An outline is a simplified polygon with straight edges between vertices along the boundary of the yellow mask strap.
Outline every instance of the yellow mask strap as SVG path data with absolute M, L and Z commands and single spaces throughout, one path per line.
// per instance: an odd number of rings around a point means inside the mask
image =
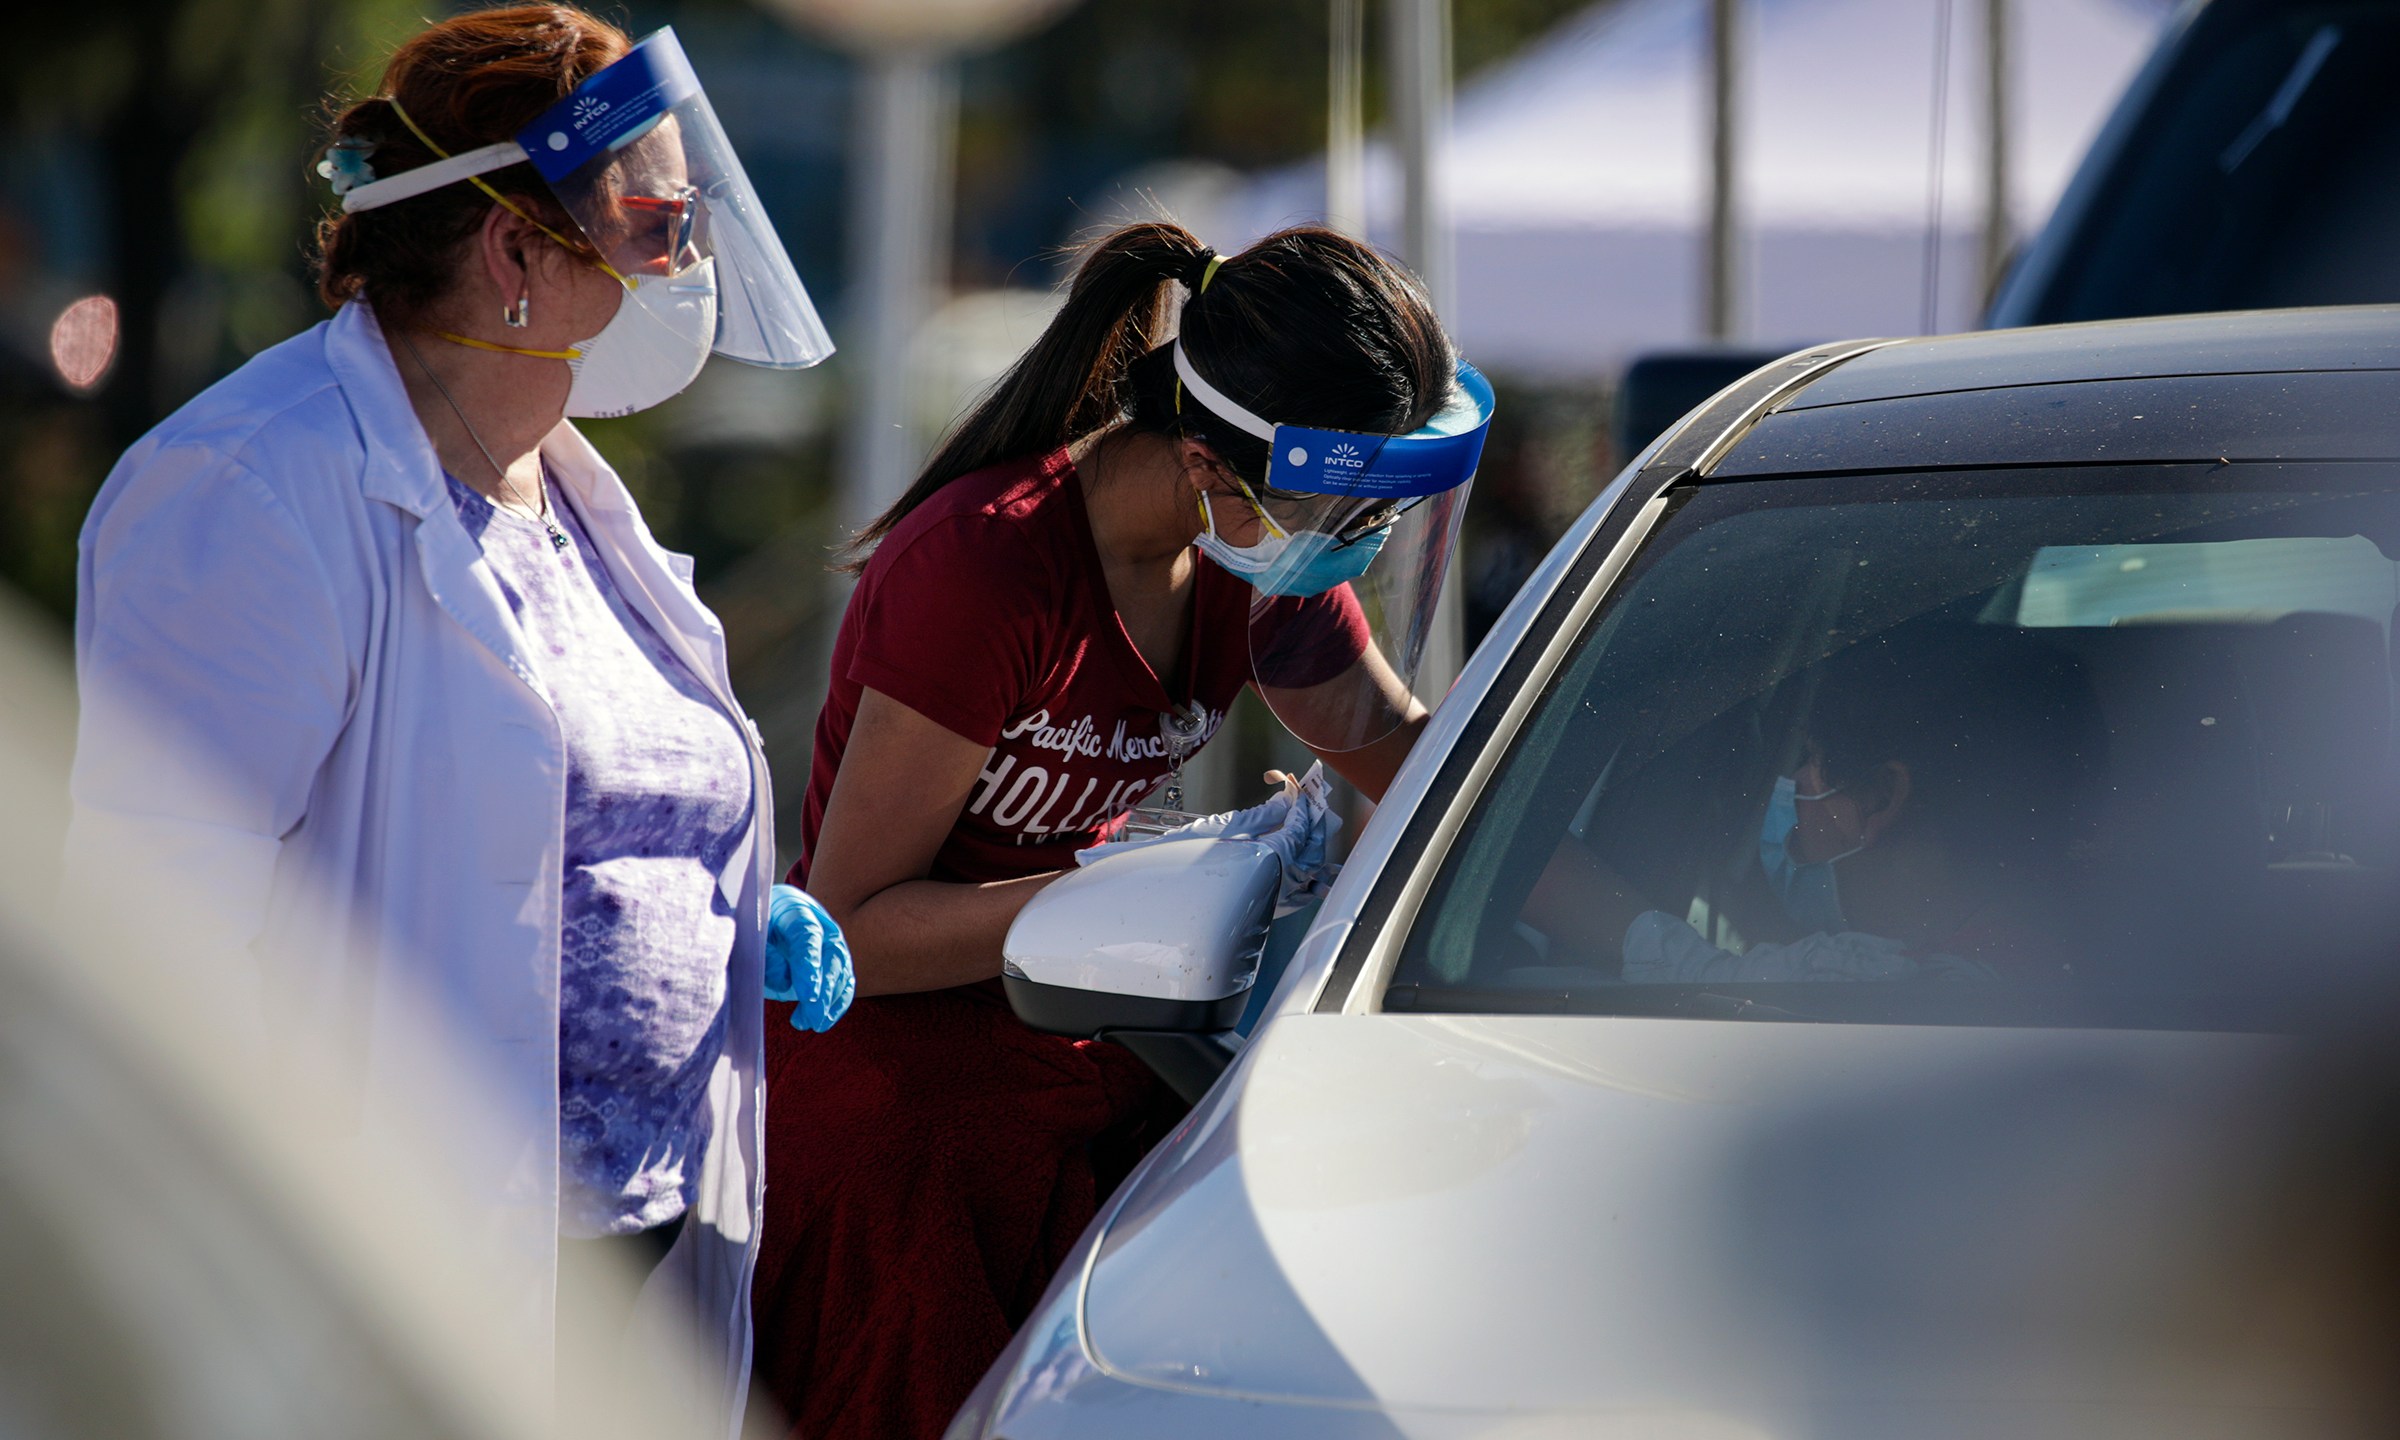
M 1287 532 L 1277 525 L 1243 479 L 1236 474 L 1235 482 L 1263 526 L 1273 538 L 1289 539 Z M 1224 260 L 1224 256 L 1212 254 L 1203 271 L 1201 279 L 1194 292 L 1195 296 L 1205 292 Z M 1174 398 L 1175 414 L 1181 416 L 1184 387 L 1179 376 L 1175 383 Z M 1204 524 L 1213 527 L 1213 519 L 1208 512 L 1205 501 L 1196 494 L 1195 499 L 1201 506 Z
M 537 220 L 491 186 L 481 176 L 469 176 L 467 180 L 497 204 L 535 228 L 571 253 L 577 253 L 581 247 Z M 450 153 L 437 144 L 408 114 L 395 97 L 389 97 L 387 102 L 413 135 L 440 159 L 450 159 Z M 588 260 L 629 290 L 635 289 L 633 282 L 595 253 Z M 504 350 L 508 347 L 489 347 Z
M 1271 536 L 1281 539 L 1289 535 L 1278 526 L 1244 480 L 1236 473 L 1232 477 L 1246 502 L 1250 505 L 1260 522 Z M 1210 526 L 1213 534 L 1213 518 L 1207 507 L 1204 497 L 1195 491 L 1195 500 L 1201 507 L 1204 524 Z M 1181 413 L 1181 386 L 1179 380 L 1177 390 L 1177 414 Z
M 443 331 L 433 332 L 439 339 L 465 347 L 491 352 L 539 358 L 571 361 L 582 358 L 584 352 L 579 349 L 570 349 L 562 351 L 540 350 L 505 345 Z
M 1273 538 L 1288 539 L 1288 533 L 1276 524 L 1262 503 L 1256 496 L 1245 480 L 1235 474 L 1234 479 L 1245 500 L 1251 507 L 1262 525 Z
M 1215 534 L 1212 515 L 1204 495 L 1195 491 L 1195 501 L 1201 515 L 1205 534 Z M 1254 500 L 1249 501 L 1263 526 L 1276 538 L 1288 538 L 1285 533 L 1270 519 Z M 1249 500 L 1245 487 L 1245 499 Z

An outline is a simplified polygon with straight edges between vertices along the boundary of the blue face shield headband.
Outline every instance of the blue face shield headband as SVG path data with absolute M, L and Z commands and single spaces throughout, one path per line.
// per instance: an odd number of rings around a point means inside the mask
M 830 339 L 671 28 L 651 34 L 506 140 L 448 156 L 419 130 L 437 161 L 388 175 L 377 174 L 373 150 L 352 146 L 322 167 L 349 213 L 399 203 L 450 184 L 472 183 L 502 206 L 540 224 L 481 177 L 528 161 L 596 253 L 594 263 L 624 284 L 633 300 L 664 309 L 677 332 L 703 326 L 703 350 L 774 369 L 813 365 L 832 352 Z M 689 302 L 700 289 L 709 291 L 706 308 Z
M 1202 502 L 1203 532 L 1195 543 L 1218 564 L 1249 582 L 1261 595 L 1294 597 L 1320 594 L 1363 576 L 1379 554 L 1398 514 L 1429 497 L 1456 490 L 1474 475 L 1494 406 L 1490 384 L 1471 366 L 1460 363 L 1451 399 L 1424 427 L 1400 436 L 1270 423 L 1225 396 L 1201 376 L 1178 339 L 1172 352 L 1181 390 L 1213 415 L 1267 442 L 1272 453 L 1265 482 L 1270 491 L 1323 498 L 1290 524 L 1281 524 L 1245 485 L 1242 493 L 1257 515 L 1261 538 L 1238 547 L 1217 533 L 1212 511 Z
M 1266 471 L 1228 482 L 1221 471 L 1194 488 L 1203 521 L 1194 543 L 1206 559 L 1247 583 L 1253 591 L 1249 625 L 1252 674 L 1259 696 L 1295 738 L 1324 755 L 1357 750 L 1390 735 L 1419 710 L 1420 672 L 1447 654 L 1448 612 L 1440 603 L 1457 543 L 1460 519 L 1494 411 L 1493 389 L 1479 372 L 1463 363 L 1429 423 L 1399 435 L 1273 423 L 1225 395 L 1204 373 L 1205 346 L 1196 358 L 1180 340 L 1171 345 L 1176 409 L 1252 435 L 1270 449 Z M 1451 677 L 1437 671 L 1423 675 L 1432 700 Z
M 1473 366 L 1460 361 L 1451 400 L 1421 428 L 1399 436 L 1270 423 L 1216 390 L 1198 373 L 1179 338 L 1174 344 L 1173 358 L 1180 385 L 1207 411 L 1270 445 L 1270 466 L 1264 482 L 1271 489 L 1344 498 L 1410 499 L 1442 493 L 1469 481 L 1476 471 L 1495 404 L 1490 384 Z

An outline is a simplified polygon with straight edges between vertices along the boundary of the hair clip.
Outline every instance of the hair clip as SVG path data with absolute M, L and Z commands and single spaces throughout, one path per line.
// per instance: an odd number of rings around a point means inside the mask
M 374 142 L 359 137 L 345 137 L 334 142 L 316 166 L 316 172 L 330 183 L 337 197 L 377 179 L 369 160 L 375 148 Z

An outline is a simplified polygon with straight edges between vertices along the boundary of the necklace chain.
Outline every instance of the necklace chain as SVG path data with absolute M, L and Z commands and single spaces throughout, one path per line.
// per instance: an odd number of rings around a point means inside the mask
M 1171 770 L 1162 798 L 1164 809 L 1178 811 L 1183 807 L 1182 774 L 1186 759 L 1197 748 L 1201 730 L 1206 720 L 1206 713 L 1196 700 L 1175 707 L 1160 716 L 1160 730 L 1169 751 Z
M 537 491 L 537 502 L 528 504 L 477 432 L 444 382 L 423 359 L 412 338 L 404 331 L 399 331 L 400 338 L 420 368 L 433 384 L 478 450 L 495 472 L 504 497 L 514 492 L 518 503 L 529 507 L 547 532 L 554 549 L 563 552 L 571 542 L 553 517 L 548 503 L 546 483 Z

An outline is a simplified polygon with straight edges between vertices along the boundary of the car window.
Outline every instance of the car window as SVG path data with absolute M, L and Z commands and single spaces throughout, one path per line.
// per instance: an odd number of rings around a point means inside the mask
M 1389 1010 L 1638 1013 L 1786 1019 L 2265 1029 L 2307 1024 L 2382 981 L 2400 953 L 2400 766 L 2395 766 L 2393 624 L 2400 597 L 2400 477 L 2390 465 L 2127 467 L 1718 484 L 1671 492 L 1669 512 L 1565 656 L 1473 805 L 1415 919 L 1381 1003 Z

